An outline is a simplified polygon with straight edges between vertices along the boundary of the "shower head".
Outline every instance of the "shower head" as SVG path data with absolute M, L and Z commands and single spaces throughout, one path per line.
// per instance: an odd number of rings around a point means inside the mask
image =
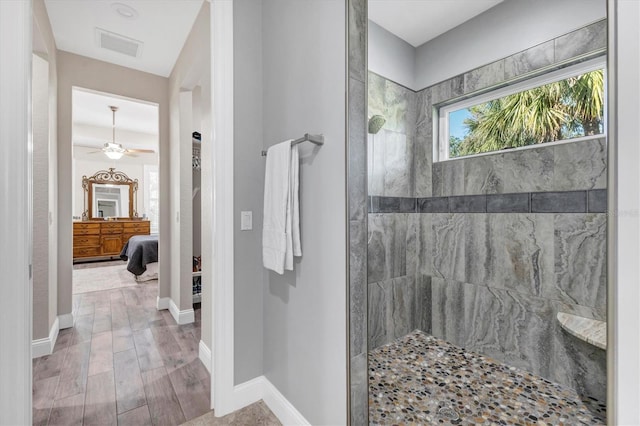
M 386 119 L 381 115 L 374 115 L 369 119 L 368 124 L 368 133 L 371 134 L 377 134 L 384 125 L 386 123 Z

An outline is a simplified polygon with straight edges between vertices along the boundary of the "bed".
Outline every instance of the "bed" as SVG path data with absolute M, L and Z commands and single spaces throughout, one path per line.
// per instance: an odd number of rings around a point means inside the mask
M 120 254 L 121 259 L 128 261 L 127 266 L 127 270 L 136 276 L 136 281 L 146 281 L 158 278 L 158 234 L 132 236 L 124 246 Z

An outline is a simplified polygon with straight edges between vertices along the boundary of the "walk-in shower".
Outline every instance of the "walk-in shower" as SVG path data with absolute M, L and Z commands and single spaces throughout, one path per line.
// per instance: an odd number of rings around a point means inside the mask
M 352 336 L 352 424 L 380 424 L 604 424 L 606 416 L 606 346 L 600 333 L 606 318 L 606 143 L 602 103 L 588 115 L 574 109 L 581 81 L 587 80 L 593 94 L 579 98 L 586 105 L 596 105 L 604 92 L 604 83 L 598 83 L 606 64 L 606 3 L 574 1 L 399 2 L 391 9 L 385 1 L 369 0 L 367 98 L 367 227 L 366 320 L 366 358 L 359 358 Z M 452 7 L 447 13 L 461 18 L 437 34 L 426 31 L 436 25 L 438 8 Z M 569 3 L 582 11 L 581 17 L 563 18 L 552 29 L 538 25 L 562 14 Z M 360 387 L 367 388 L 367 411 L 361 410 Z M 360 359 L 366 359 L 366 378 L 358 376 Z

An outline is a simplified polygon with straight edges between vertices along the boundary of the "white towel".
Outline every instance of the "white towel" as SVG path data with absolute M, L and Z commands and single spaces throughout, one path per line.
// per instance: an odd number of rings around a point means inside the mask
M 301 251 L 299 221 L 299 154 L 297 145 L 291 148 L 291 158 L 289 178 L 289 196 L 287 204 L 287 211 L 286 228 L 287 240 L 285 260 L 285 270 L 293 270 L 293 257 L 302 255 Z
M 287 243 L 286 225 L 287 219 L 287 208 L 289 197 L 289 190 L 291 155 L 291 141 L 286 141 L 272 146 L 268 149 L 266 161 L 264 199 L 263 232 L 263 264 L 265 268 L 270 269 L 283 275 Z
M 284 269 L 293 270 L 293 256 L 301 256 L 300 232 L 299 227 L 299 201 L 298 197 L 299 183 L 299 158 L 297 146 L 291 147 L 291 140 L 280 143 L 268 148 L 265 176 L 263 232 L 263 263 L 265 267 L 283 275 Z

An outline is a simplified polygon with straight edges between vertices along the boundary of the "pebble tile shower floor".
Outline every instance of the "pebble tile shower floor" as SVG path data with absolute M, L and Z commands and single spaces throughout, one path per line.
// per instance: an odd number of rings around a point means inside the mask
M 419 331 L 415 331 L 389 344 L 375 349 L 369 353 L 369 422 L 374 425 L 424 424 L 481 425 L 604 425 L 606 421 L 605 406 L 594 400 L 582 398 L 571 389 L 527 372 L 465 350 Z

